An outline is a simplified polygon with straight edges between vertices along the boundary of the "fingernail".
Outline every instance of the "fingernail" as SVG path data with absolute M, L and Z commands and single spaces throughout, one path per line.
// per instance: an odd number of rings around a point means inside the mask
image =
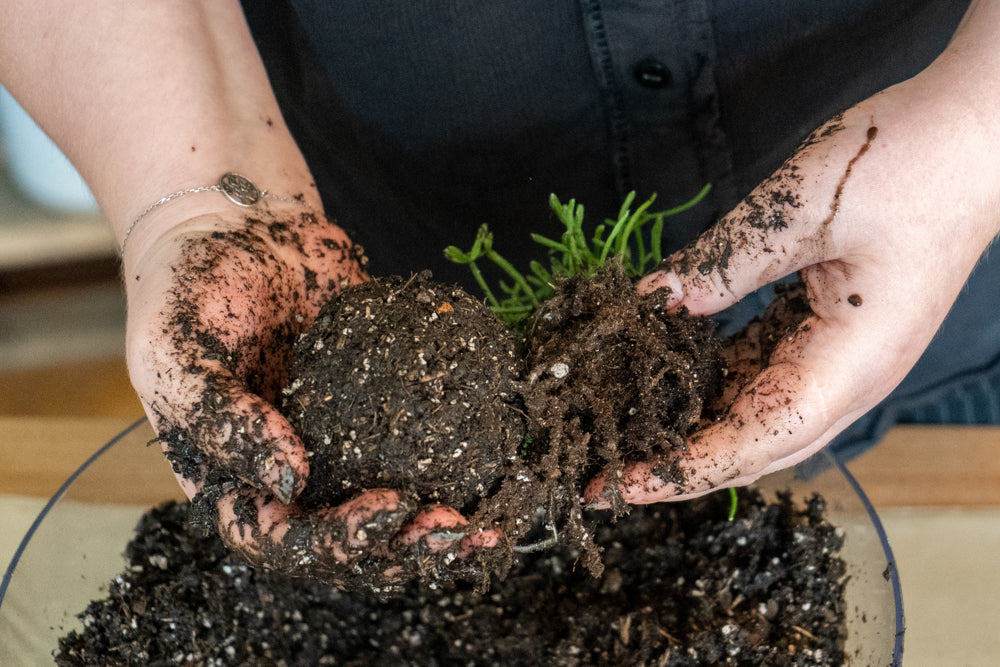
M 379 531 L 380 533 L 388 528 L 395 532 L 395 527 L 399 525 L 406 516 L 405 512 L 393 510 L 378 510 L 370 519 L 367 524 L 371 529 Z
M 293 467 L 289 465 L 285 465 L 278 481 L 272 489 L 278 499 L 285 504 L 289 504 L 296 495 L 299 480 Z
M 429 537 L 442 541 L 453 542 L 463 539 L 467 534 L 463 532 L 459 532 L 443 530 L 430 533 Z
M 663 304 L 668 308 L 672 308 L 680 304 L 684 297 L 683 286 L 677 274 L 671 271 L 662 271 L 652 273 L 638 282 L 637 289 L 642 294 L 650 294 L 659 290 L 666 290 L 662 298 Z

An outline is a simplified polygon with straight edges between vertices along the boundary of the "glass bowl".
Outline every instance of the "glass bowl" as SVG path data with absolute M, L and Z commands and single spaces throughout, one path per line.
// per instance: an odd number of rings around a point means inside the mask
M 140 420 L 95 451 L 47 503 L 22 540 L 0 583 L 0 665 L 31 665 L 51 663 L 59 638 L 83 625 L 76 615 L 85 609 L 88 602 L 106 595 L 107 583 L 123 571 L 125 562 L 122 554 L 142 513 L 165 500 L 183 498 L 157 447 L 147 446 L 154 434 L 147 421 Z M 824 451 L 795 470 L 782 471 L 759 481 L 756 486 L 772 499 L 778 491 L 789 491 L 799 504 L 816 492 L 827 500 L 827 519 L 844 532 L 845 540 L 841 556 L 847 565 L 846 606 L 848 612 L 846 654 L 849 665 L 901 665 L 903 642 L 903 613 L 900 584 L 893 556 L 877 513 L 852 475 L 833 454 Z M 114 487 L 105 497 L 93 497 L 94 479 L 112 480 Z M 124 471 L 161 467 L 163 477 L 133 476 Z M 802 470 L 821 471 L 804 477 Z

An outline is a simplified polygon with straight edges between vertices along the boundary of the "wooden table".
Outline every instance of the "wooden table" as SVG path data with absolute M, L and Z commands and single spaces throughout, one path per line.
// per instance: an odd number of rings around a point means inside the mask
M 1000 665 L 1000 497 L 1000 427 L 897 427 L 876 447 L 848 464 L 881 516 L 897 560 L 902 585 L 907 627 L 905 645 L 906 665 Z M 5 568 L 22 535 L 44 502 L 97 447 L 130 424 L 127 420 L 107 419 L 0 418 L 0 567 Z M 158 499 L 173 488 L 172 476 L 153 447 L 148 458 L 127 473 L 140 478 L 151 499 Z M 91 478 L 89 488 L 74 487 L 77 498 L 90 495 L 96 500 L 115 503 L 116 491 L 113 479 Z

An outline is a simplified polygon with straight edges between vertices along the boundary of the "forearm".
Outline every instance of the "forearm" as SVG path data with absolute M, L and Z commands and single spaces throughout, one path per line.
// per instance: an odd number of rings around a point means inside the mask
M 1000 228 L 1000 123 L 995 112 L 1000 102 L 1000 2 L 989 0 L 973 4 L 947 49 L 924 71 L 853 106 L 818 129 L 774 178 L 795 183 L 796 203 L 780 208 L 779 213 L 809 228 L 814 235 L 828 235 L 828 254 L 860 257 L 864 263 L 885 252 L 879 239 L 896 236 L 924 239 L 922 266 L 938 263 L 951 279 L 937 294 L 950 304 L 969 272 Z M 766 208 L 771 207 L 768 182 L 763 183 L 754 202 Z M 934 233 L 946 224 L 952 232 L 945 239 Z M 774 280 L 784 275 L 777 269 L 765 277 Z M 850 224 L 832 225 L 835 218 Z M 747 216 L 745 207 L 735 211 Z
M 240 171 L 268 190 L 290 196 L 302 195 L 316 209 L 321 205 L 304 161 L 284 123 L 237 0 L 78 2 L 51 0 L 15 0 L 5 3 L 0 30 L 0 79 L 72 160 L 90 186 L 121 241 L 129 224 L 146 206 L 172 191 L 215 183 L 224 171 Z M 180 206 L 193 216 L 227 205 L 223 198 L 203 194 Z M 169 224 L 178 217 L 159 215 L 143 221 L 143 227 Z
M 1000 230 L 1000 159 L 1000 121 L 996 111 L 1000 106 L 1000 3 L 996 0 L 974 0 L 949 45 L 935 62 L 913 79 L 903 84 L 914 107 L 908 115 L 906 106 L 897 105 L 895 117 L 906 117 L 914 140 L 912 160 L 925 162 L 929 171 L 937 169 L 938 179 L 923 186 L 940 190 L 939 205 L 947 206 L 950 198 L 958 195 L 971 210 L 971 232 L 983 243 L 988 243 Z M 918 144 L 922 135 L 925 144 Z

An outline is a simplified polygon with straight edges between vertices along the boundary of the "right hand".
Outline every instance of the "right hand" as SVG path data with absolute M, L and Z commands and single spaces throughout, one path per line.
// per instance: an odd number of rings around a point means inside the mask
M 179 483 L 190 498 L 201 492 L 215 507 L 221 537 L 253 564 L 295 575 L 318 576 L 345 587 L 363 564 L 363 585 L 392 583 L 411 573 L 392 555 L 418 547 L 428 552 L 466 556 L 477 547 L 496 545 L 497 535 L 487 532 L 465 536 L 465 519 L 454 509 L 438 506 L 419 509 L 416 501 L 386 489 L 368 490 L 341 506 L 306 512 L 292 501 L 306 485 L 310 467 L 305 446 L 274 405 L 285 383 L 293 341 L 314 319 L 322 305 L 338 290 L 366 279 L 359 249 L 332 223 L 291 203 L 264 200 L 267 211 L 255 209 L 240 222 L 230 207 L 188 218 L 176 225 L 151 226 L 156 232 L 139 231 L 126 248 L 125 271 L 128 300 L 127 356 L 133 383 L 174 467 Z M 170 210 L 155 212 L 162 219 Z

